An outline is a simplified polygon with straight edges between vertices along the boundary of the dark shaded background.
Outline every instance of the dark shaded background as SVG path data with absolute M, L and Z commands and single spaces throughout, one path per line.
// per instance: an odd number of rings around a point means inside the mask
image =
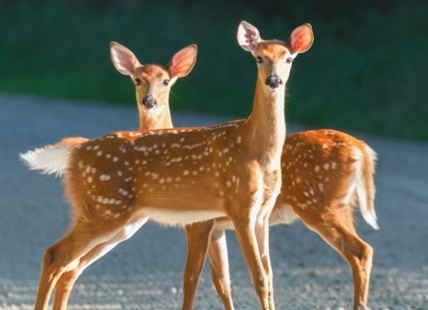
M 0 4 L 0 91 L 11 93 L 33 93 L 45 96 L 85 100 L 90 99 L 122 104 L 134 104 L 133 86 L 128 79 L 117 73 L 110 62 L 108 46 L 112 39 L 132 49 L 143 64 L 148 62 L 166 64 L 174 53 L 188 44 L 197 43 L 199 47 L 198 62 L 193 72 L 175 87 L 172 108 L 176 110 L 191 110 L 235 117 L 246 116 L 250 110 L 255 78 L 255 66 L 251 56 L 240 49 L 236 42 L 236 30 L 240 20 L 247 20 L 258 28 L 264 38 L 287 39 L 294 27 L 306 22 L 312 23 L 315 34 L 315 43 L 310 51 L 298 57 L 295 63 L 288 89 L 287 118 L 290 123 L 294 123 L 417 140 L 428 140 L 428 97 L 427 93 L 428 53 L 428 1 L 376 1 L 368 0 L 350 1 L 316 0 L 296 1 L 236 0 L 232 1 L 162 0 L 157 1 L 51 0 L 2 0 Z

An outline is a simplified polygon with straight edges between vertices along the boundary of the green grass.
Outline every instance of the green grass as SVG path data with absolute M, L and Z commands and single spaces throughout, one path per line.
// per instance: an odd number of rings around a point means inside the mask
M 241 50 L 237 44 L 235 34 L 239 21 L 245 19 L 257 26 L 264 38 L 286 39 L 293 28 L 303 22 L 311 22 L 315 33 L 315 43 L 311 50 L 297 58 L 288 87 L 287 118 L 290 123 L 298 123 L 415 140 L 428 141 L 428 97 L 426 89 L 428 70 L 428 20 L 426 16 L 428 5 L 425 1 L 392 2 L 387 6 L 371 7 L 366 0 L 349 7 L 336 5 L 325 8 L 315 1 L 286 4 L 277 9 L 258 1 L 252 8 L 238 0 L 230 7 L 230 2 L 168 1 L 56 1 L 52 0 L 40 1 L 19 0 L 9 3 L 0 2 L 0 92 L 33 93 L 51 97 L 61 97 L 107 101 L 118 104 L 134 104 L 134 89 L 129 79 L 116 72 L 110 60 L 108 47 L 111 40 L 118 41 L 133 50 L 141 62 L 167 64 L 173 54 L 184 46 L 193 43 L 198 43 L 198 62 L 193 72 L 174 87 L 172 101 L 173 110 L 191 110 L 236 117 L 246 116 L 250 112 L 255 80 L 255 65 L 251 55 Z

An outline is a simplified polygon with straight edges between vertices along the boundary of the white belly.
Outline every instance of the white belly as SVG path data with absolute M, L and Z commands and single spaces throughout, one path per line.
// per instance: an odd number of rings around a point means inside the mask
M 202 210 L 182 211 L 178 211 L 166 209 L 146 208 L 144 214 L 154 221 L 160 223 L 168 225 L 186 225 L 191 224 L 197 222 L 205 221 L 216 218 L 224 216 L 225 214 L 221 212 L 217 211 Z
M 280 224 L 290 224 L 298 218 L 298 216 L 289 205 L 283 204 L 282 205 L 276 206 L 272 211 L 269 221 L 270 226 L 272 226 Z
M 269 220 L 269 225 L 272 226 L 280 224 L 290 224 L 296 220 L 298 216 L 289 205 L 285 205 L 276 206 L 272 211 Z M 220 218 L 222 219 L 217 219 L 215 225 L 215 229 L 226 230 L 234 230 L 233 222 L 227 218 Z

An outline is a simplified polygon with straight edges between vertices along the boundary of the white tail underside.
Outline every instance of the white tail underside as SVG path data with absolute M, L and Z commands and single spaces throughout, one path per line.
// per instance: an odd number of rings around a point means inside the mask
M 32 170 L 40 170 L 44 174 L 54 174 L 57 176 L 61 176 L 67 167 L 72 148 L 70 146 L 56 145 L 51 145 L 46 147 L 37 149 L 28 152 L 20 155 L 21 160 Z
M 364 180 L 364 176 L 362 171 L 363 159 L 363 155 L 360 150 L 355 148 L 353 156 L 357 160 L 355 169 L 356 169 L 352 187 L 356 189 L 360 211 L 365 221 L 375 229 L 378 230 L 379 228 L 377 221 L 377 217 L 374 211 L 370 210 L 368 206 L 366 187 Z M 371 149 L 367 148 L 368 153 L 372 158 L 374 162 L 376 159 L 376 153 Z

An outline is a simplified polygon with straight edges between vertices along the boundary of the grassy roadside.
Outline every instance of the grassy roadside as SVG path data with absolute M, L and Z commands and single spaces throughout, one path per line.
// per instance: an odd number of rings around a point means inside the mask
M 302 22 L 311 22 L 315 32 L 315 44 L 307 54 L 299 56 L 295 64 L 288 91 L 287 119 L 291 122 L 417 140 L 428 141 L 428 96 L 424 88 L 428 71 L 428 18 L 428 3 L 421 1 L 410 1 L 385 12 L 375 9 L 356 14 L 327 18 L 312 11 L 306 14 L 294 8 L 288 20 L 282 16 L 267 17 L 253 8 L 239 9 L 223 14 L 207 5 L 180 6 L 176 0 L 170 5 L 163 1 L 155 2 L 129 1 L 125 4 L 103 5 L 92 7 L 81 1 L 39 1 L 20 0 L 9 3 L 0 2 L 0 68 L 0 92 L 33 93 L 51 97 L 98 100 L 121 104 L 134 104 L 133 87 L 129 80 L 115 71 L 109 59 L 108 43 L 112 40 L 120 42 L 134 51 L 142 63 L 150 62 L 167 64 L 170 58 L 177 50 L 191 43 L 199 44 L 198 63 L 191 75 L 175 85 L 172 101 L 174 110 L 192 110 L 222 115 L 241 117 L 249 113 L 255 77 L 255 67 L 253 59 L 237 46 L 235 36 L 236 28 L 240 20 L 245 19 L 257 26 L 263 37 L 285 39 L 293 28 Z

